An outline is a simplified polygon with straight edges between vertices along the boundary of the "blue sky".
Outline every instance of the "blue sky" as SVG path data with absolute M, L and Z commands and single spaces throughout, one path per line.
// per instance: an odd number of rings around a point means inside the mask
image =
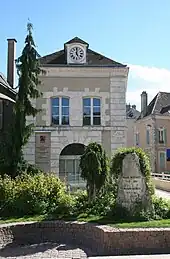
M 167 92 L 170 81 L 170 0 L 144 0 L 140 1 L 132 0 L 71 0 L 64 0 L 66 1 L 56 0 L 43 1 L 37 0 L 29 0 L 28 2 L 21 0 L 10 0 L 8 1 L 2 1 L 0 21 L 1 26 L 0 49 L 0 69 L 6 76 L 7 38 L 17 38 L 17 56 L 20 55 L 23 46 L 26 33 L 26 25 L 29 17 L 34 26 L 34 38 L 37 44 L 38 52 L 42 55 L 61 49 L 66 41 L 76 36 L 80 37 L 89 43 L 90 48 L 103 54 L 115 60 L 129 65 L 130 71 L 128 83 L 127 102 L 136 103 L 138 108 L 140 107 L 140 94 L 142 90 L 148 91 L 149 97 L 149 101 L 159 90 Z

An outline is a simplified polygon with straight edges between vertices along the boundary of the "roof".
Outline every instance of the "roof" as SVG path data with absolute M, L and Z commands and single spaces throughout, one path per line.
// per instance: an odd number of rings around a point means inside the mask
M 1 93 L 0 94 L 0 99 L 2 99 L 10 101 L 14 103 L 16 102 L 11 98 Z
M 143 117 L 149 116 L 149 115 L 153 114 L 157 115 L 156 114 L 162 115 L 164 113 L 164 115 L 170 115 L 164 108 L 168 106 L 169 104 L 170 106 L 170 93 L 166 92 L 159 92 L 152 100 L 147 107 L 146 112 Z M 140 115 L 139 120 L 141 117 Z M 164 112 L 162 112 L 163 110 Z
M 5 77 L 1 72 L 0 75 L 0 84 L 5 86 L 11 88 L 7 81 Z
M 15 94 L 16 94 L 15 90 L 13 89 L 12 88 L 7 81 L 7 80 L 3 73 L 0 72 L 0 86 L 1 84 L 4 88 L 8 88 L 7 89 Z
M 84 44 L 88 45 L 88 43 L 78 37 L 74 37 L 74 38 L 65 43 L 66 44 L 77 43 Z
M 118 62 L 106 57 L 103 55 L 92 50 L 88 48 L 87 49 L 87 57 L 86 55 L 87 63 L 85 64 L 71 64 L 73 65 L 67 64 L 66 55 L 65 49 L 60 50 L 51 54 L 44 56 L 40 58 L 40 64 L 43 66 L 47 65 L 64 66 L 99 66 L 122 67 L 126 67 L 126 65 L 124 65 Z M 74 38 L 66 43 L 64 44 L 67 44 L 75 42 L 80 42 L 83 44 L 87 44 L 86 42 L 82 40 L 77 37 Z
M 140 115 L 140 113 L 137 109 L 136 111 L 136 106 L 132 105 L 132 108 L 130 105 L 126 105 L 126 118 L 129 119 L 137 119 Z

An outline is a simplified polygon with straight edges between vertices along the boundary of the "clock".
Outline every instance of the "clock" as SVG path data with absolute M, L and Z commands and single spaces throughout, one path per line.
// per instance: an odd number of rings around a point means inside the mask
M 85 55 L 85 53 L 83 49 L 84 48 L 78 47 L 80 46 L 76 46 L 71 48 L 69 53 L 70 57 L 70 58 L 73 62 L 77 62 L 82 61 Z

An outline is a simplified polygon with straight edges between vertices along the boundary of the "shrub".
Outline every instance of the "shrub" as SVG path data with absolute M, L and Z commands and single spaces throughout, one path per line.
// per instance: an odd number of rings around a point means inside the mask
M 170 218 L 170 201 L 162 198 L 158 197 L 155 196 L 153 199 L 154 210 L 155 214 L 155 218 L 158 219 L 165 219 Z
M 71 201 L 71 197 L 66 193 L 66 189 L 63 183 L 59 179 L 59 178 L 52 174 L 46 174 L 40 173 L 36 175 L 32 175 L 24 174 L 19 176 L 14 180 L 9 177 L 5 176 L 4 178 L 0 178 L 0 214 L 4 216 L 21 216 L 28 215 L 43 214 L 48 213 L 55 210 L 57 213 L 61 213 L 61 212 L 65 214 L 69 212 Z
M 86 148 L 84 153 L 81 157 L 80 163 L 81 173 L 82 178 L 87 181 L 87 191 L 89 200 L 95 199 L 99 192 L 103 190 L 105 185 L 107 181 L 109 169 L 108 164 L 108 159 L 105 151 L 100 144 L 99 144 L 95 142 L 94 143 L 90 143 Z
M 74 210 L 75 215 L 78 215 L 87 211 L 88 205 L 88 197 L 87 192 L 88 191 L 78 190 L 72 194 L 74 198 L 75 205 Z

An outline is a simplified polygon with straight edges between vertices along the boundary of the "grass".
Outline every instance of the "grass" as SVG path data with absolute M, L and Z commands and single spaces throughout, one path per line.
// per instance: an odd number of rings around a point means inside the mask
M 82 222 L 82 221 L 94 223 L 111 226 L 115 228 L 165 228 L 170 227 L 170 219 L 157 220 L 138 222 L 125 222 L 121 223 L 113 222 L 112 220 L 104 218 L 105 217 L 90 216 L 86 217 L 82 215 L 80 215 L 80 216 L 76 218 L 72 218 L 66 219 L 67 221 L 70 220 L 76 220 Z M 21 222 L 26 222 L 35 221 L 40 222 L 46 220 L 56 220 L 58 219 L 53 217 L 49 217 L 46 215 L 40 215 L 36 216 L 32 216 L 32 217 L 27 216 L 19 218 L 15 217 L 11 218 L 0 218 L 0 224 L 12 223 Z

